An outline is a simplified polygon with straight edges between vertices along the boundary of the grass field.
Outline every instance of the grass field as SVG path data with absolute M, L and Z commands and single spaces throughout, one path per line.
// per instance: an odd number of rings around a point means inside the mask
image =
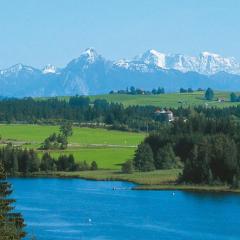
M 157 170 L 150 172 L 135 172 L 132 174 L 124 174 L 119 171 L 115 170 L 103 170 L 91 171 L 69 172 L 58 172 L 52 173 L 53 176 L 66 177 L 79 177 L 87 179 L 100 180 L 121 180 L 133 182 L 143 185 L 153 185 L 166 184 L 173 183 L 176 179 L 178 176 L 180 172 L 180 170 L 176 169 L 172 169 L 170 170 Z M 37 175 L 44 175 L 44 173 L 37 173 Z M 51 173 L 46 175 L 51 175 Z
M 69 139 L 69 144 L 80 144 L 84 145 L 93 144 L 107 144 L 129 146 L 133 145 L 135 146 L 139 143 L 139 139 L 143 139 L 145 135 L 144 134 L 127 132 L 108 130 L 100 128 L 87 128 L 73 127 L 73 135 Z M 54 132 L 58 132 L 59 126 L 38 125 L 22 124 L 0 124 L 0 135 L 5 139 L 34 142 L 36 143 L 40 143 L 49 135 Z
M 206 105 L 210 107 L 212 106 L 221 108 L 225 107 L 238 105 L 240 103 L 233 103 L 229 101 L 230 96 L 230 92 L 215 92 L 215 99 L 212 101 L 208 101 L 204 99 L 204 92 L 196 92 L 192 93 L 171 93 L 159 95 L 133 95 L 115 94 L 111 94 L 91 96 L 90 97 L 92 101 L 96 99 L 105 99 L 110 102 L 118 102 L 124 104 L 125 106 L 134 105 L 152 105 L 157 107 L 161 107 L 176 108 L 181 106 L 186 107 L 191 106 Z M 226 101 L 222 102 L 218 102 L 217 99 L 222 98 Z
M 130 147 L 132 148 L 122 147 L 124 148 L 116 147 L 97 147 L 95 148 L 91 147 L 87 148 L 85 147 L 81 147 L 83 148 L 71 149 L 66 150 L 59 152 L 60 151 L 55 151 L 51 152 L 52 156 L 57 158 L 59 155 L 64 154 L 73 154 L 77 162 L 86 160 L 85 161 L 90 164 L 92 161 L 96 161 L 99 167 L 99 168 L 106 169 L 119 169 L 121 168 L 121 164 L 127 160 L 132 159 L 134 154 L 135 148 Z
M 125 106 L 138 105 L 147 106 L 145 105 L 150 105 L 158 107 L 176 108 L 181 107 L 197 106 L 201 105 L 211 107 L 217 107 L 222 108 L 231 106 L 235 106 L 240 104 L 240 102 L 230 102 L 230 92 L 214 91 L 214 100 L 210 101 L 206 100 L 204 97 L 205 92 L 201 91 L 196 91 L 192 93 L 169 93 L 158 95 L 140 95 L 118 94 L 106 94 L 90 96 L 89 97 L 92 102 L 97 99 L 104 99 L 110 102 L 117 103 L 121 103 Z M 57 98 L 68 101 L 70 97 L 64 96 Z M 49 98 L 36 98 L 36 100 L 45 100 Z M 223 102 L 218 101 L 218 99 L 224 99 Z M 239 95 L 240 93 L 235 93 Z
M 240 189 L 234 189 L 227 185 L 190 185 L 176 184 L 176 181 L 181 170 L 175 169 L 169 170 L 157 170 L 150 172 L 135 172 L 132 174 L 124 174 L 118 171 L 114 170 L 102 170 L 92 171 L 70 172 L 63 172 L 41 173 L 35 173 L 31 175 L 34 177 L 51 177 L 74 178 L 80 178 L 92 180 L 114 180 L 127 181 L 132 182 L 138 184 L 132 189 L 137 190 L 174 190 L 172 191 L 179 190 L 189 191 L 208 192 L 221 192 L 228 193 L 226 192 L 236 193 L 240 193 Z
M 73 127 L 73 134 L 69 139 L 69 146 L 67 150 L 59 151 L 61 150 L 51 151 L 51 154 L 56 157 L 62 154 L 68 154 L 72 153 L 77 161 L 83 161 L 85 160 L 90 163 L 95 160 L 98 164 L 99 168 L 106 169 L 121 169 L 121 164 L 127 160 L 132 158 L 137 145 L 144 139 L 145 134 L 106 130 L 107 129 L 100 129 Z M 20 145 L 24 147 L 37 149 L 40 146 L 41 142 L 53 132 L 58 132 L 58 126 L 50 126 L 15 124 L 11 124 L 7 125 L 0 125 L 0 135 L 3 141 L 11 141 L 15 144 Z M 40 156 L 43 151 L 39 151 Z

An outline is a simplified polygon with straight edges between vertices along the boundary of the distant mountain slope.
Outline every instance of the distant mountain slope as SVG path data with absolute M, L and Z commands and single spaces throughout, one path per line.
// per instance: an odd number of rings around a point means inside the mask
M 192 57 L 179 54 L 164 54 L 154 50 L 150 50 L 139 56 L 131 60 L 126 60 L 110 61 L 104 58 L 93 49 L 89 48 L 84 51 L 79 57 L 73 60 L 64 68 L 60 69 L 50 65 L 41 70 L 20 64 L 15 65 L 5 70 L 0 70 L 0 96 L 22 97 L 27 96 L 49 96 L 66 95 L 85 94 L 83 95 L 106 93 L 112 90 L 126 89 L 126 87 L 133 86 L 146 89 L 151 89 L 159 86 L 163 87 L 168 91 L 177 91 L 181 87 L 203 88 L 210 87 L 220 90 L 240 90 L 240 64 L 233 58 L 224 58 L 217 54 L 205 52 L 196 57 Z

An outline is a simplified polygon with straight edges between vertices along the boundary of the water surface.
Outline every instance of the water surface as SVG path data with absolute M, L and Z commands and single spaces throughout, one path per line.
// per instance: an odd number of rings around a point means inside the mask
M 13 183 L 14 192 L 13 196 L 17 199 L 16 208 L 23 213 L 27 226 L 27 230 L 30 234 L 34 234 L 38 240 L 62 240 L 66 239 L 71 240 L 88 240 L 92 239 L 101 240 L 107 240 L 111 239 L 118 240 L 128 239 L 149 240 L 155 239 L 172 240 L 184 240 L 188 239 L 195 240 L 240 240 L 240 195 L 234 194 L 226 194 L 194 193 L 179 191 L 160 191 L 136 191 L 128 190 L 134 185 L 124 182 L 114 182 L 92 181 L 73 179 L 30 179 L 13 179 L 9 180 Z

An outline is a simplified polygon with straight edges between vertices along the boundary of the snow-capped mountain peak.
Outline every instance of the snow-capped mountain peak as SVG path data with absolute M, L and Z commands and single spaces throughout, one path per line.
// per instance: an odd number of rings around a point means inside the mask
M 141 55 L 135 58 L 136 60 L 141 61 L 148 65 L 155 65 L 161 68 L 166 68 L 166 54 L 162 53 L 159 52 L 153 49 L 147 51 Z
M 53 74 L 57 72 L 57 68 L 54 66 L 50 64 L 49 64 L 45 66 L 42 71 L 44 73 L 42 74 L 47 74 L 52 73 Z
M 113 64 L 119 67 L 127 69 L 129 66 L 129 61 L 125 59 L 120 59 L 116 61 L 113 63 Z
M 109 61 L 101 56 L 92 48 L 88 48 L 80 54 L 78 58 L 74 59 L 68 63 L 66 67 L 59 69 L 49 64 L 41 70 L 21 64 L 17 64 L 0 72 L 0 96 L 46 96 L 65 95 L 88 94 L 96 94 L 108 92 L 114 89 L 123 89 L 129 86 L 134 86 L 146 89 L 151 89 L 160 86 L 166 88 L 166 91 L 177 91 L 180 87 L 204 88 L 211 87 L 218 89 L 237 91 L 240 87 L 240 64 L 234 57 L 224 57 L 218 54 L 209 52 L 203 52 L 196 56 L 191 56 L 180 54 L 162 53 L 156 50 L 152 49 L 132 59 L 122 59 L 115 61 Z
M 1 76 L 2 75 L 17 74 L 20 72 L 24 72 L 22 71 L 29 72 L 33 72 L 35 69 L 29 66 L 24 65 L 20 63 L 16 64 L 6 69 L 0 71 Z
M 200 56 L 207 57 L 218 58 L 221 56 L 219 54 L 213 53 L 207 51 L 203 51 L 205 52 L 200 53 Z
M 85 51 L 81 53 L 80 58 L 82 57 L 86 58 L 89 63 L 93 63 L 96 59 L 100 57 L 100 56 L 96 51 L 94 48 L 89 48 L 85 49 Z
M 90 64 L 92 64 L 99 60 L 100 60 L 104 59 L 97 53 L 95 49 L 91 48 L 87 48 L 86 50 L 81 53 L 79 57 L 71 61 L 67 66 L 67 68 L 77 67 L 78 69 L 80 66 L 84 66 L 86 67 Z
M 192 71 L 207 75 L 211 75 L 222 71 L 233 74 L 240 74 L 240 63 L 237 62 L 235 58 L 231 57 L 229 58 L 220 56 L 219 54 L 208 52 L 206 51 L 201 53 L 197 56 L 191 56 L 180 54 L 165 54 L 157 51 L 152 49 L 145 52 L 145 53 L 134 58 L 133 61 L 128 61 L 128 67 L 133 62 L 136 69 L 136 60 L 138 64 L 153 65 L 156 67 L 163 69 L 174 69 L 183 72 L 187 72 Z M 126 66 L 126 62 L 124 65 L 122 62 L 122 66 Z
M 240 74 L 240 63 L 238 63 L 236 59 L 232 57 L 229 58 L 220 56 L 219 54 L 207 52 L 202 52 L 196 60 L 197 60 L 197 64 L 198 66 L 195 70 L 195 71 L 200 73 L 209 75 L 217 73 L 222 71 L 234 74 Z

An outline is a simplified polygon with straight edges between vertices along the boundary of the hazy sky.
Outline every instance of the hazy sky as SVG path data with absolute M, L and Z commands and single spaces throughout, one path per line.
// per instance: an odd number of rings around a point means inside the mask
M 233 56 L 240 60 L 240 0 L 0 0 L 0 68 L 4 68 L 19 62 L 37 67 L 41 67 L 46 64 L 51 63 L 58 66 L 63 66 L 72 59 L 79 56 L 86 47 L 93 47 L 104 56 L 111 59 L 116 59 L 124 57 L 129 58 L 152 48 L 162 52 L 182 53 L 195 55 L 202 51 L 216 52 L 226 56 Z

